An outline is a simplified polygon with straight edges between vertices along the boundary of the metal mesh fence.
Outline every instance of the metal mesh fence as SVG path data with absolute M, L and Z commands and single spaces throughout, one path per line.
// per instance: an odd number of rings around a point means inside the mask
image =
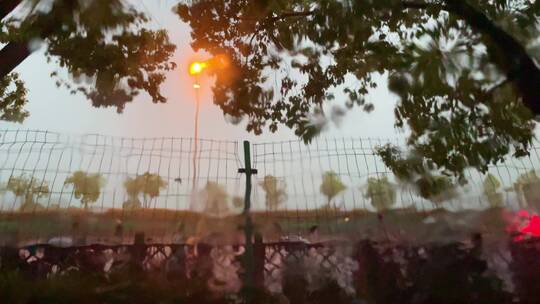
M 160 274 L 173 281 L 202 279 L 211 291 L 239 292 L 245 272 L 242 262 L 249 256 L 243 232 L 245 218 L 241 216 L 245 180 L 238 170 L 244 167 L 240 142 L 233 141 L 199 140 L 197 152 L 192 138 L 127 138 L 97 135 L 70 135 L 41 131 L 3 130 L 0 135 L 0 269 L 19 272 L 37 279 L 74 272 L 108 275 L 125 271 L 148 272 L 154 280 Z M 386 144 L 388 139 L 318 139 L 308 146 L 298 141 L 251 143 L 253 167 L 258 171 L 253 180 L 253 217 L 257 232 L 252 248 L 254 284 L 274 293 L 284 293 L 292 280 L 304 280 L 309 289 L 333 280 L 348 295 L 362 294 L 368 280 L 386 278 L 408 284 L 390 284 L 395 295 L 412 294 L 408 288 L 426 281 L 416 274 L 443 269 L 441 263 L 456 267 L 466 283 L 471 272 L 478 278 L 496 274 L 522 298 L 533 298 L 538 285 L 530 284 L 538 269 L 530 258 L 538 256 L 536 238 L 511 238 L 508 247 L 503 246 L 509 239 L 500 215 L 488 193 L 496 193 L 500 206 L 515 209 L 540 205 L 529 193 L 538 193 L 540 182 L 534 170 L 539 164 L 538 147 L 534 146 L 529 157 L 519 159 L 509 158 L 503 165 L 490 168 L 491 179 L 473 170 L 465 172 L 470 184 L 457 190 L 459 195 L 450 199 L 436 202 L 420 197 L 415 189 L 398 182 L 374 151 L 376 147 Z M 379 217 L 375 210 L 377 192 L 369 191 L 369 178 L 386 181 L 395 192 L 388 212 Z M 87 176 L 99 176 L 102 181 L 98 195 L 89 196 L 87 209 L 84 199 L 90 188 L 67 182 L 79 172 L 85 172 Z M 475 227 L 455 229 L 466 216 Z M 135 192 L 126 181 L 135 181 L 142 176 Z M 315 224 L 323 234 L 308 233 Z M 429 212 L 441 207 L 453 212 Z M 470 242 L 465 242 L 471 231 L 475 231 Z M 352 235 L 335 235 L 348 230 Z M 484 231 L 485 243 L 478 231 Z M 507 248 L 503 253 L 492 249 Z M 445 278 L 436 272 L 434 278 Z M 128 203 L 141 203 L 135 208 Z M 371 227 L 380 231 L 371 234 Z M 398 139 L 392 144 L 403 145 Z M 438 218 L 426 222 L 433 215 Z
M 204 211 L 204 198 L 195 204 L 191 194 L 196 190 L 199 198 L 209 182 L 214 182 L 220 185 L 229 198 L 227 211 L 232 208 L 232 198 L 242 197 L 244 192 L 244 181 L 238 171 L 243 165 L 241 146 L 238 141 L 212 140 L 200 139 L 194 167 L 194 140 L 190 138 L 130 138 L 99 135 L 69 135 L 45 131 L 23 130 L 2 130 L 0 134 L 0 182 L 3 187 L 1 211 L 16 211 L 24 200 L 5 188 L 11 178 L 21 178 L 34 181 L 34 185 L 46 186 L 49 192 L 35 199 L 43 209 L 81 207 L 80 199 L 76 199 L 74 186 L 64 182 L 77 171 L 100 174 L 104 181 L 98 199 L 88 205 L 91 210 L 101 211 L 111 208 L 121 208 L 129 198 L 124 183 L 128 178 L 134 178 L 147 173 L 159 175 L 166 183 L 157 194 L 148 198 L 150 207 L 160 209 Z M 387 177 L 394 186 L 397 193 L 393 208 L 405 208 L 412 207 L 418 210 L 428 210 L 435 207 L 433 203 L 417 195 L 415 190 L 399 183 L 374 151 L 376 147 L 389 143 L 403 145 L 399 140 L 342 138 L 338 139 L 319 139 L 308 145 L 298 141 L 289 141 L 252 144 L 253 167 L 259 170 L 254 182 L 254 210 L 306 211 L 324 208 L 328 203 L 328 197 L 320 191 L 324 173 L 333 172 L 346 188 L 331 198 L 331 206 L 336 210 L 374 209 L 366 193 L 367 179 Z M 500 183 L 499 189 L 505 196 L 504 201 L 507 206 L 518 202 L 513 186 L 521 175 L 534 171 L 540 161 L 538 147 L 534 146 L 529 157 L 519 159 L 509 158 L 503 165 L 491 167 L 490 172 Z M 482 208 L 490 205 L 483 196 L 485 176 L 472 169 L 465 173 L 470 183 L 460 190 L 459 198 L 446 202 L 444 207 L 455 209 Z M 275 178 L 276 188 L 284 192 L 284 196 L 274 205 L 266 199 L 265 178 L 269 176 Z M 193 180 L 195 168 L 198 172 Z
M 243 167 L 243 152 L 239 141 L 199 140 L 196 152 L 193 138 L 131 138 L 97 135 L 70 135 L 44 131 L 24 130 L 0 130 L 0 213 L 3 217 L 24 216 L 29 217 L 41 211 L 64 210 L 82 212 L 83 202 L 74 185 L 65 182 L 77 171 L 100 175 L 103 182 L 96 199 L 90 199 L 87 210 L 97 214 L 113 214 L 108 222 L 94 229 L 112 229 L 115 219 L 125 220 L 143 211 L 160 225 L 165 225 L 161 218 L 169 219 L 168 229 L 173 230 L 183 221 L 186 213 L 211 215 L 217 218 L 241 213 L 246 180 L 237 170 Z M 486 176 L 474 170 L 467 171 L 468 185 L 457 190 L 458 196 L 436 203 L 419 196 L 416 190 L 397 181 L 373 149 L 387 143 L 404 146 L 400 140 L 357 138 L 326 139 L 320 138 L 307 145 L 296 141 L 252 143 L 252 164 L 259 172 L 253 179 L 252 210 L 265 220 L 273 218 L 288 230 L 302 232 L 310 225 L 321 224 L 329 231 L 336 231 L 338 226 L 350 220 L 351 214 L 375 212 L 373 195 L 368 195 L 367 178 L 386 178 L 396 193 L 390 209 L 425 212 L 441 207 L 454 211 L 468 209 L 486 209 L 494 204 L 492 199 L 485 195 Z M 498 203 L 510 208 L 521 208 L 529 202 L 515 185 L 519 179 L 537 168 L 540 161 L 537 144 L 531 150 L 530 156 L 519 159 L 510 158 L 502 165 L 490 168 L 489 172 L 495 179 Z M 130 195 L 126 185 L 126 180 L 133 180 L 146 174 L 160 177 L 164 183 L 159 187 L 158 192 L 142 188 Z M 329 171 L 335 183 L 341 184 L 333 195 L 322 189 Z M 0 229 L 20 229 L 20 222 L 4 223 Z M 133 199 L 140 203 L 139 208 L 126 208 Z M 9 183 L 15 179 L 22 181 L 18 190 Z M 48 230 L 39 226 L 27 229 L 42 232 Z M 48 219 L 47 226 L 55 225 L 55 219 Z M 65 225 L 56 229 L 67 229 Z M 164 232 L 156 228 L 156 233 Z
M 193 166 L 194 150 L 194 140 L 189 138 L 128 138 L 97 135 L 73 136 L 44 131 L 5 130 L 1 132 L 0 145 L 0 181 L 4 186 L 1 210 L 5 212 L 19 210 L 23 200 L 6 187 L 11 179 L 16 178 L 35 182 L 31 185 L 46 186 L 49 192 L 34 200 L 44 209 L 81 207 L 81 201 L 75 197 L 75 190 L 72 184 L 65 184 L 66 180 L 77 171 L 100 175 L 104 181 L 97 200 L 89 204 L 90 210 L 101 211 L 111 208 L 121 208 L 129 198 L 124 184 L 127 179 L 143 175 L 147 173 L 159 175 L 166 185 L 160 188 L 158 193 L 148 196 L 150 208 L 180 210 L 190 209 L 193 200 L 190 195 L 195 190 L 203 189 L 208 181 L 218 183 L 224 187 L 227 193 L 239 194 L 240 177 L 237 171 L 240 165 L 237 142 L 229 141 L 199 140 L 195 168 Z M 196 168 L 197 173 L 193 179 Z
M 286 188 L 287 200 L 279 207 L 288 210 L 318 210 L 322 212 L 345 210 L 364 210 L 375 211 L 368 189 L 368 178 L 379 179 L 386 178 L 397 193 L 392 208 L 399 209 L 413 209 L 417 211 L 426 211 L 441 207 L 455 211 L 467 209 L 483 209 L 491 206 L 485 192 L 487 185 L 494 182 L 493 189 L 502 196 L 502 205 L 511 208 L 526 204 L 520 197 L 522 193 L 516 193 L 515 183 L 526 175 L 530 178 L 534 178 L 534 173 L 540 162 L 537 145 L 533 146 L 528 157 L 517 159 L 508 157 L 502 165 L 490 167 L 489 172 L 484 174 L 472 169 L 465 172 L 468 184 L 456 190 L 458 194 L 447 200 L 434 202 L 419 196 L 418 191 L 409 185 L 405 185 L 397 180 L 375 152 L 375 148 L 389 143 L 403 147 L 403 142 L 396 140 L 351 138 L 347 139 L 320 139 L 307 146 L 297 141 L 253 144 L 254 165 L 259 171 L 257 179 L 259 185 L 264 185 L 264 176 L 271 175 L 281 182 L 281 188 Z M 339 191 L 330 201 L 322 192 L 324 174 L 332 171 L 344 185 L 343 191 Z M 263 187 L 256 187 L 255 192 L 256 199 L 264 209 L 272 206 L 265 205 L 265 193 Z M 489 173 L 493 179 L 485 179 Z

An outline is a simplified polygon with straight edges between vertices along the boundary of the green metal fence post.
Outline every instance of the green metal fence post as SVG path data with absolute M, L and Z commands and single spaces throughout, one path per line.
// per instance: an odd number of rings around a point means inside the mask
M 243 144 L 244 152 L 245 168 L 237 170 L 240 173 L 244 173 L 246 177 L 246 184 L 243 213 L 245 218 L 245 225 L 244 229 L 245 233 L 245 247 L 244 260 L 243 258 L 245 272 L 244 285 L 248 290 L 254 287 L 254 283 L 255 275 L 254 276 L 255 269 L 253 243 L 253 231 L 254 229 L 250 213 L 251 207 L 251 199 L 250 199 L 252 187 L 251 179 L 252 175 L 256 174 L 257 170 L 251 167 L 251 162 L 250 141 L 244 141 Z

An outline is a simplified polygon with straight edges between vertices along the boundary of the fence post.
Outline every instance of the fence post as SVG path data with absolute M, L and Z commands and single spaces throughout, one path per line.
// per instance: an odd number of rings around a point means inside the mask
M 133 246 L 131 252 L 131 266 L 133 271 L 139 272 L 144 269 L 144 262 L 146 250 L 145 241 L 145 236 L 144 232 L 137 232 L 134 237 L 134 241 Z
M 244 287 L 250 289 L 254 287 L 255 269 L 253 243 L 253 225 L 250 212 L 251 206 L 251 200 L 250 200 L 252 184 L 251 183 L 251 176 L 257 173 L 257 170 L 251 167 L 251 162 L 250 141 L 243 141 L 245 167 L 238 170 L 239 173 L 244 173 L 246 177 L 246 187 L 244 201 L 244 208 L 243 212 L 245 219 L 245 225 L 244 229 L 245 233 L 245 251 L 243 260 L 245 272 Z
M 255 233 L 254 242 L 254 283 L 257 288 L 264 288 L 264 269 L 265 261 L 265 247 L 263 241 L 262 235 L 259 233 Z

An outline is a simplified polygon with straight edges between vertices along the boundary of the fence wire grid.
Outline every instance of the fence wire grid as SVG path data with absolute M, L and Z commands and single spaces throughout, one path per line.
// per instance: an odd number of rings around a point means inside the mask
M 23 199 L 19 198 L 6 187 L 10 179 L 22 177 L 48 187 L 48 193 L 34 199 L 44 209 L 82 207 L 80 200 L 76 198 L 73 185 L 64 182 L 78 170 L 93 174 L 98 173 L 105 181 L 96 201 L 89 204 L 89 209 L 95 211 L 122 208 L 128 197 L 124 183 L 128 178 L 133 178 L 148 173 L 159 175 L 167 184 L 157 194 L 150 197 L 150 208 L 161 209 L 203 211 L 208 208 L 208 195 L 204 195 L 208 182 L 213 182 L 220 186 L 227 198 L 218 202 L 227 205 L 216 210 L 225 212 L 219 216 L 242 209 L 233 203 L 234 199 L 243 198 L 245 189 L 245 179 L 237 170 L 244 167 L 243 153 L 241 142 L 235 141 L 199 139 L 195 157 L 194 138 L 128 138 L 94 134 L 82 135 L 71 135 L 39 130 L 0 130 L 0 183 L 2 187 L 0 212 L 13 212 L 20 209 Z M 253 179 L 253 211 L 310 211 L 322 209 L 328 204 L 328 198 L 320 192 L 324 173 L 334 172 L 346 188 L 331 199 L 334 210 L 348 211 L 357 209 L 374 210 L 366 191 L 367 179 L 387 177 L 396 187 L 397 193 L 393 208 L 413 208 L 417 210 L 429 210 L 435 207 L 434 203 L 420 197 L 410 187 L 400 186 L 390 171 L 375 152 L 376 147 L 389 143 L 403 145 L 402 141 L 367 138 L 329 139 L 322 138 L 307 145 L 300 141 L 252 143 L 252 162 L 258 173 Z M 539 163 L 538 146 L 533 146 L 530 157 L 518 159 L 509 158 L 503 165 L 491 167 L 490 172 L 500 183 L 506 205 L 510 207 L 518 201 L 516 193 L 512 193 L 511 189 L 518 176 L 535 170 Z M 445 207 L 452 209 L 486 208 L 489 204 L 483 194 L 483 182 L 486 176 L 470 169 L 467 173 L 469 184 L 460 190 L 460 196 L 445 203 Z M 272 176 L 276 183 L 275 188 L 283 192 L 283 198 L 274 204 L 268 203 L 265 186 L 266 176 Z

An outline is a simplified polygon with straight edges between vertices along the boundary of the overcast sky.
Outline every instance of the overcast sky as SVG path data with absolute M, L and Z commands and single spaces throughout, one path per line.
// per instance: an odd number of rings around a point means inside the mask
M 195 54 L 189 44 L 191 40 L 189 26 L 181 22 L 177 16 L 172 13 L 171 9 L 176 1 L 166 0 L 143 0 L 140 8 L 152 17 L 151 26 L 168 29 L 171 41 L 178 46 L 173 59 L 178 65 L 177 69 L 167 74 L 167 79 L 162 88 L 162 93 L 169 101 L 165 104 L 153 104 L 148 96 L 144 94 L 137 97 L 133 103 L 127 105 L 124 113 L 118 115 L 114 109 L 95 109 L 82 95 L 70 95 L 66 89 L 58 88 L 48 75 L 57 67 L 47 63 L 42 50 L 33 54 L 16 69 L 25 81 L 28 89 L 29 103 L 27 107 L 31 114 L 23 124 L 9 124 L 2 121 L 2 129 L 10 128 L 36 129 L 72 133 L 95 133 L 133 137 L 191 137 L 193 133 L 194 115 L 194 93 L 191 87 L 192 81 L 186 71 L 188 63 L 195 58 L 206 59 L 205 54 Z M 393 110 L 395 99 L 383 85 L 367 100 L 375 103 L 375 109 L 370 115 L 358 109 L 349 112 L 338 128 L 335 124 L 322 134 L 326 137 L 395 137 Z M 246 132 L 243 125 L 232 125 L 225 120 L 220 109 L 212 103 L 212 97 L 210 88 L 211 80 L 207 79 L 203 88 L 200 123 L 200 137 L 214 139 L 255 139 L 255 136 Z M 256 139 L 260 141 L 290 139 L 295 139 L 293 132 L 284 127 L 275 134 L 266 133 Z M 337 94 L 337 101 L 343 101 L 344 96 Z

